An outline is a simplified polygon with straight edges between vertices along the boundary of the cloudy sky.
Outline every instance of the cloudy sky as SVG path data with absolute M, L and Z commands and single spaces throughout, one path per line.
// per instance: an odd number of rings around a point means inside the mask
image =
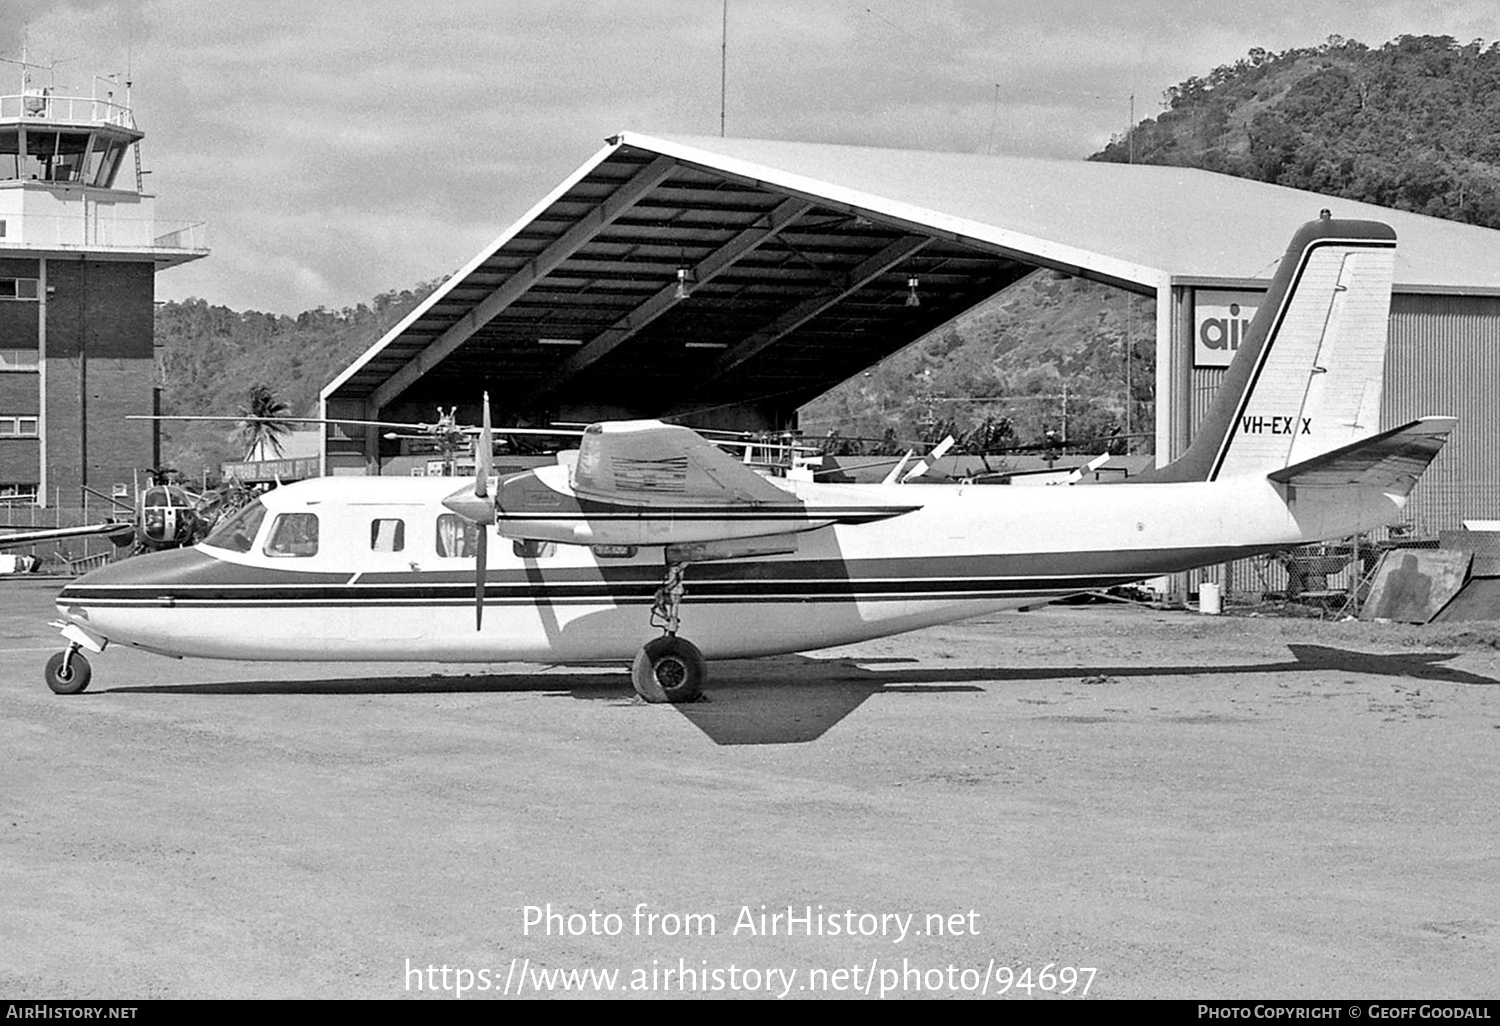
M 719 133 L 722 0 L 0 0 L 0 57 L 19 58 L 24 25 L 33 61 L 52 62 L 57 93 L 88 96 L 93 74 L 130 70 L 150 190 L 163 220 L 208 221 L 212 256 L 158 275 L 158 298 L 200 297 L 235 308 L 294 313 L 321 305 L 337 309 L 456 270 L 621 129 L 660 134 Z M 1462 41 L 1500 37 L 1494 0 L 1173 0 L 1129 4 L 1081 0 L 728 0 L 727 125 L 728 135 L 1073 158 L 1091 154 L 1128 125 L 1132 93 L 1138 119 L 1156 114 L 1165 88 L 1260 48 L 1312 46 L 1335 33 L 1376 46 L 1402 34 L 1448 34 Z M 18 91 L 19 68 L 0 64 L 0 94 Z

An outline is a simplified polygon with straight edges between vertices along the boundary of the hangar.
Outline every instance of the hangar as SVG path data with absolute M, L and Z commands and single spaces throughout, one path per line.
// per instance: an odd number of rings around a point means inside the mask
M 1218 382 L 1241 320 L 1247 320 L 1295 229 L 1329 207 L 1336 216 L 1385 220 L 1399 240 L 1382 420 L 1388 424 L 1426 413 L 1456 414 L 1461 428 L 1419 487 L 1411 512 L 1418 531 L 1429 534 L 1500 510 L 1500 413 L 1491 399 L 1500 387 L 1500 232 L 1199 170 L 726 138 L 656 137 L 627 132 L 616 136 L 328 385 L 322 393 L 323 416 L 377 420 L 431 420 L 434 407 L 458 405 L 461 418 L 476 421 L 479 392 L 488 388 L 499 419 L 519 424 L 667 415 L 697 426 L 754 429 L 795 427 L 797 407 L 1044 267 L 1149 296 L 1156 309 L 1156 452 L 1162 461 L 1182 451 Z M 379 473 L 399 448 L 377 431 L 330 427 L 323 444 L 328 473 Z

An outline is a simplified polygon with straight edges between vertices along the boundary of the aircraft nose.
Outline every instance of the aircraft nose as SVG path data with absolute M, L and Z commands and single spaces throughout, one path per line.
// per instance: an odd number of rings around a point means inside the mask
M 63 587 L 56 600 L 58 608 L 71 615 L 70 606 L 84 606 L 92 601 L 149 597 L 170 594 L 175 588 L 190 584 L 212 583 L 218 569 L 226 564 L 192 547 L 145 554 L 118 561 L 86 574 Z

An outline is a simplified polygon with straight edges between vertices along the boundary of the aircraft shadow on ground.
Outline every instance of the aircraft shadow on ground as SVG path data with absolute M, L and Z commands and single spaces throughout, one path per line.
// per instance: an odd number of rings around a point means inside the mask
M 1061 680 L 1095 677 L 1126 678 L 1255 674 L 1278 675 L 1333 671 L 1465 685 L 1498 686 L 1500 681 L 1443 665 L 1459 653 L 1414 652 L 1394 654 L 1370 654 L 1311 644 L 1290 644 L 1291 659 L 1278 662 L 1223 665 L 1100 665 L 1033 667 L 972 667 L 923 664 L 913 659 L 791 656 L 714 663 L 709 691 L 704 701 L 671 707 L 719 745 L 790 744 L 815 741 L 874 695 L 974 693 L 1007 682 Z M 114 687 L 100 692 L 178 695 L 384 695 L 466 693 L 544 693 L 621 705 L 637 705 L 625 672 L 551 672 L 495 675 L 442 675 L 276 681 L 262 680 Z

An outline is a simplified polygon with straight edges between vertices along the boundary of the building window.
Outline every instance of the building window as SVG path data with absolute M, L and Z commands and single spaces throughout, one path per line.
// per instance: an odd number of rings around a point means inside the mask
M 11 506 L 29 503 L 34 506 L 36 505 L 36 484 L 19 484 L 0 481 L 0 503 Z
M 267 555 L 282 557 L 307 557 L 316 555 L 318 550 L 319 532 L 318 516 L 308 513 L 278 515 L 264 550 Z
M 39 296 L 39 279 L 33 278 L 10 278 L 0 277 L 0 300 L 17 300 L 36 301 Z
M 0 415 L 0 438 L 36 438 L 39 434 L 39 418 L 35 416 L 12 416 Z
M 39 349 L 0 349 L 0 372 L 37 372 L 39 368 Z
M 374 519 L 371 524 L 371 550 L 375 552 L 385 552 L 389 553 L 400 552 L 404 549 L 404 521 L 397 519 Z

